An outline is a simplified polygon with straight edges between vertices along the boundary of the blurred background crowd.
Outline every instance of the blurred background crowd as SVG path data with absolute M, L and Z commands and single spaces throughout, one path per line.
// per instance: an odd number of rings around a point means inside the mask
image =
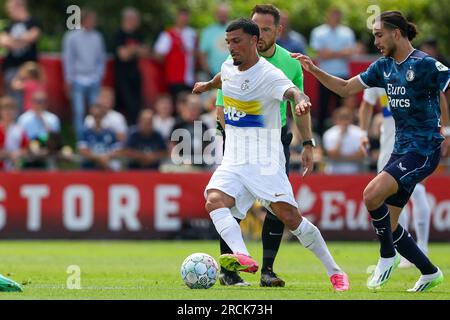
M 216 75 L 229 53 L 224 39 L 226 26 L 234 17 L 247 16 L 255 3 L 206 1 L 170 1 L 144 4 L 133 0 L 133 6 L 120 5 L 120 1 L 81 2 L 81 29 L 68 30 L 66 26 L 68 1 L 40 1 L 2 0 L 0 44 L 3 88 L 0 103 L 0 164 L 3 170 L 43 169 L 47 170 L 78 169 L 115 170 L 139 169 L 169 171 L 213 170 L 215 166 L 184 159 L 183 165 L 175 164 L 170 156 L 177 142 L 170 138 L 176 129 L 184 129 L 191 134 L 192 145 L 201 145 L 198 149 L 201 154 L 209 142 L 204 136 L 205 131 L 215 133 L 216 121 L 215 92 L 199 96 L 190 93 L 195 82 L 207 80 Z M 353 1 L 338 6 L 332 1 L 319 1 L 315 4 L 295 4 L 285 1 L 273 1 L 283 11 L 281 22 L 284 29 L 277 43 L 289 51 L 305 53 L 314 57 L 325 71 L 343 78 L 350 78 L 349 62 L 366 57 L 377 57 L 370 32 L 366 26 L 368 3 L 352 10 Z M 315 150 L 315 171 L 331 174 L 351 174 L 376 170 L 382 113 L 378 105 L 369 133 L 371 143 L 370 158 L 358 148 L 362 132 L 357 125 L 357 113 L 361 98 L 357 96 L 342 99 L 318 84 L 317 100 L 312 109 L 313 124 L 318 146 Z M 405 1 L 398 1 L 417 24 L 422 33 L 414 45 L 449 66 L 445 56 L 449 56 L 448 0 L 409 4 Z M 53 92 L 46 85 L 49 76 L 42 67 L 40 56 L 49 51 L 59 53 L 67 105 L 63 109 L 50 103 Z M 144 59 L 152 61 L 160 67 L 163 89 L 148 100 L 143 83 L 144 74 L 139 62 Z M 293 170 L 300 170 L 302 143 L 295 126 L 290 126 L 293 133 L 291 164 Z M 105 84 L 108 61 L 113 61 L 114 82 Z M 441 172 L 449 172 L 448 159 L 443 159 Z M 195 121 L 201 121 L 200 130 L 195 126 Z M 439 5 L 447 6 L 447 10 L 439 10 Z

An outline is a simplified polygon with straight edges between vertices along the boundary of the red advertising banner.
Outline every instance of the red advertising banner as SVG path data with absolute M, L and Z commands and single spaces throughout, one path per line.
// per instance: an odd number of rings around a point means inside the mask
M 205 212 L 203 191 L 212 173 L 181 173 L 135 172 L 112 173 L 100 172 L 21 172 L 21 173 L 0 173 L 0 238 L 43 238 L 130 239 L 167 239 L 179 236 L 186 221 L 197 220 L 209 223 L 209 215 Z M 368 175 L 352 176 L 336 176 L 314 175 L 304 179 L 299 176 L 291 176 L 294 193 L 303 213 L 320 228 L 327 239 L 348 240 L 370 240 L 375 238 L 367 212 L 362 201 L 362 192 L 372 176 Z M 436 176 L 427 181 L 428 198 L 432 209 L 430 239 L 450 241 L 450 177 Z M 410 204 L 406 210 L 411 211 Z

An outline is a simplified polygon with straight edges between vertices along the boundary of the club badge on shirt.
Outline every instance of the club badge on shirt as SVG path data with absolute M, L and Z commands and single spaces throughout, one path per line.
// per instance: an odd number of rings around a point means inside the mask
M 410 82 L 414 80 L 415 76 L 415 75 L 414 71 L 410 69 L 410 71 L 409 69 L 406 73 L 406 80 Z
M 249 82 L 249 80 L 245 80 L 243 84 L 242 82 L 241 89 L 243 91 L 245 91 L 249 89 L 250 88 L 249 85 L 250 80 Z

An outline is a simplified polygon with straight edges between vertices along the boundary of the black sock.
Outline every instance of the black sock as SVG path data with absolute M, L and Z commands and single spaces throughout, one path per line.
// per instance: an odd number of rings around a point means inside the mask
M 405 258 L 416 266 L 424 275 L 429 274 L 437 273 L 437 269 L 426 256 L 417 245 L 416 243 L 407 230 L 404 230 L 402 226 L 399 224 L 396 229 L 393 233 L 394 244 L 398 252 Z
M 393 242 L 390 220 L 390 216 L 388 208 L 384 203 L 382 206 L 374 210 L 368 210 L 372 218 L 372 224 L 374 228 L 380 243 L 380 256 L 384 258 L 389 258 L 395 256 L 395 250 Z
M 266 210 L 266 215 L 263 226 L 262 231 L 263 255 L 263 264 L 261 270 L 263 272 L 268 270 L 272 271 L 275 258 L 278 252 L 282 238 L 284 230 L 284 224 L 276 217 L 271 213 Z
M 225 241 L 220 237 L 220 253 L 223 254 L 232 254 L 233 252 L 229 247 Z M 229 273 L 231 272 L 227 270 L 222 267 L 221 268 L 221 272 L 224 273 Z M 238 223 L 240 224 L 241 220 L 236 218 L 235 218 Z

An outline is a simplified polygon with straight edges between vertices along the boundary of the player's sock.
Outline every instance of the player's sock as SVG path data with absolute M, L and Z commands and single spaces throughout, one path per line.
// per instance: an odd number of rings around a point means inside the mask
M 220 253 L 223 254 L 232 254 L 233 252 L 224 240 L 220 236 Z M 221 268 L 221 272 L 224 273 L 229 273 L 231 272 L 227 270 L 222 267 Z M 242 221 L 239 219 L 235 218 L 238 223 L 238 224 Z
M 402 225 L 405 230 L 408 231 L 409 222 L 410 218 L 410 213 L 407 206 L 405 206 L 402 210 L 401 212 L 398 220 L 398 224 Z M 401 260 L 399 266 L 401 268 L 408 268 L 413 266 L 414 265 L 405 258 L 406 257 L 401 256 Z
M 431 211 L 426 194 L 425 186 L 421 184 L 417 184 L 412 194 L 411 199 L 413 203 L 413 219 L 415 231 L 416 232 L 417 244 L 422 251 L 427 255 L 428 253 L 428 243 L 429 237 L 430 221 Z
M 279 219 L 266 210 L 266 216 L 263 225 L 262 232 L 263 254 L 263 263 L 261 273 L 269 270 L 273 270 L 273 266 L 275 258 L 278 252 L 282 238 L 284 229 L 284 225 Z
M 380 256 L 383 258 L 390 258 L 395 256 L 395 249 L 393 244 L 391 227 L 390 220 L 390 216 L 388 208 L 385 203 L 382 206 L 374 210 L 368 210 L 372 218 L 372 224 L 374 227 L 378 238 L 380 243 Z
M 238 223 L 231 213 L 230 209 L 226 208 L 219 208 L 210 212 L 210 216 L 214 224 L 217 231 L 227 244 L 231 250 L 235 253 L 241 253 L 247 255 L 249 255 L 243 239 L 240 227 Z
M 310 222 L 303 216 L 302 221 L 297 229 L 291 231 L 299 240 L 302 245 L 312 251 L 316 256 L 323 264 L 327 271 L 328 276 L 338 273 L 342 272 L 340 268 L 336 263 L 331 255 L 323 238 L 318 228 Z
M 409 211 L 406 206 L 402 209 L 402 210 L 399 217 L 398 222 L 398 223 L 402 225 L 405 230 L 408 230 L 409 222 L 410 218 L 409 215 Z
M 404 230 L 399 223 L 396 229 L 393 234 L 394 243 L 398 252 L 404 257 L 414 264 L 420 270 L 423 275 L 434 274 L 438 269 L 431 262 L 418 246 L 411 236 L 408 231 Z

